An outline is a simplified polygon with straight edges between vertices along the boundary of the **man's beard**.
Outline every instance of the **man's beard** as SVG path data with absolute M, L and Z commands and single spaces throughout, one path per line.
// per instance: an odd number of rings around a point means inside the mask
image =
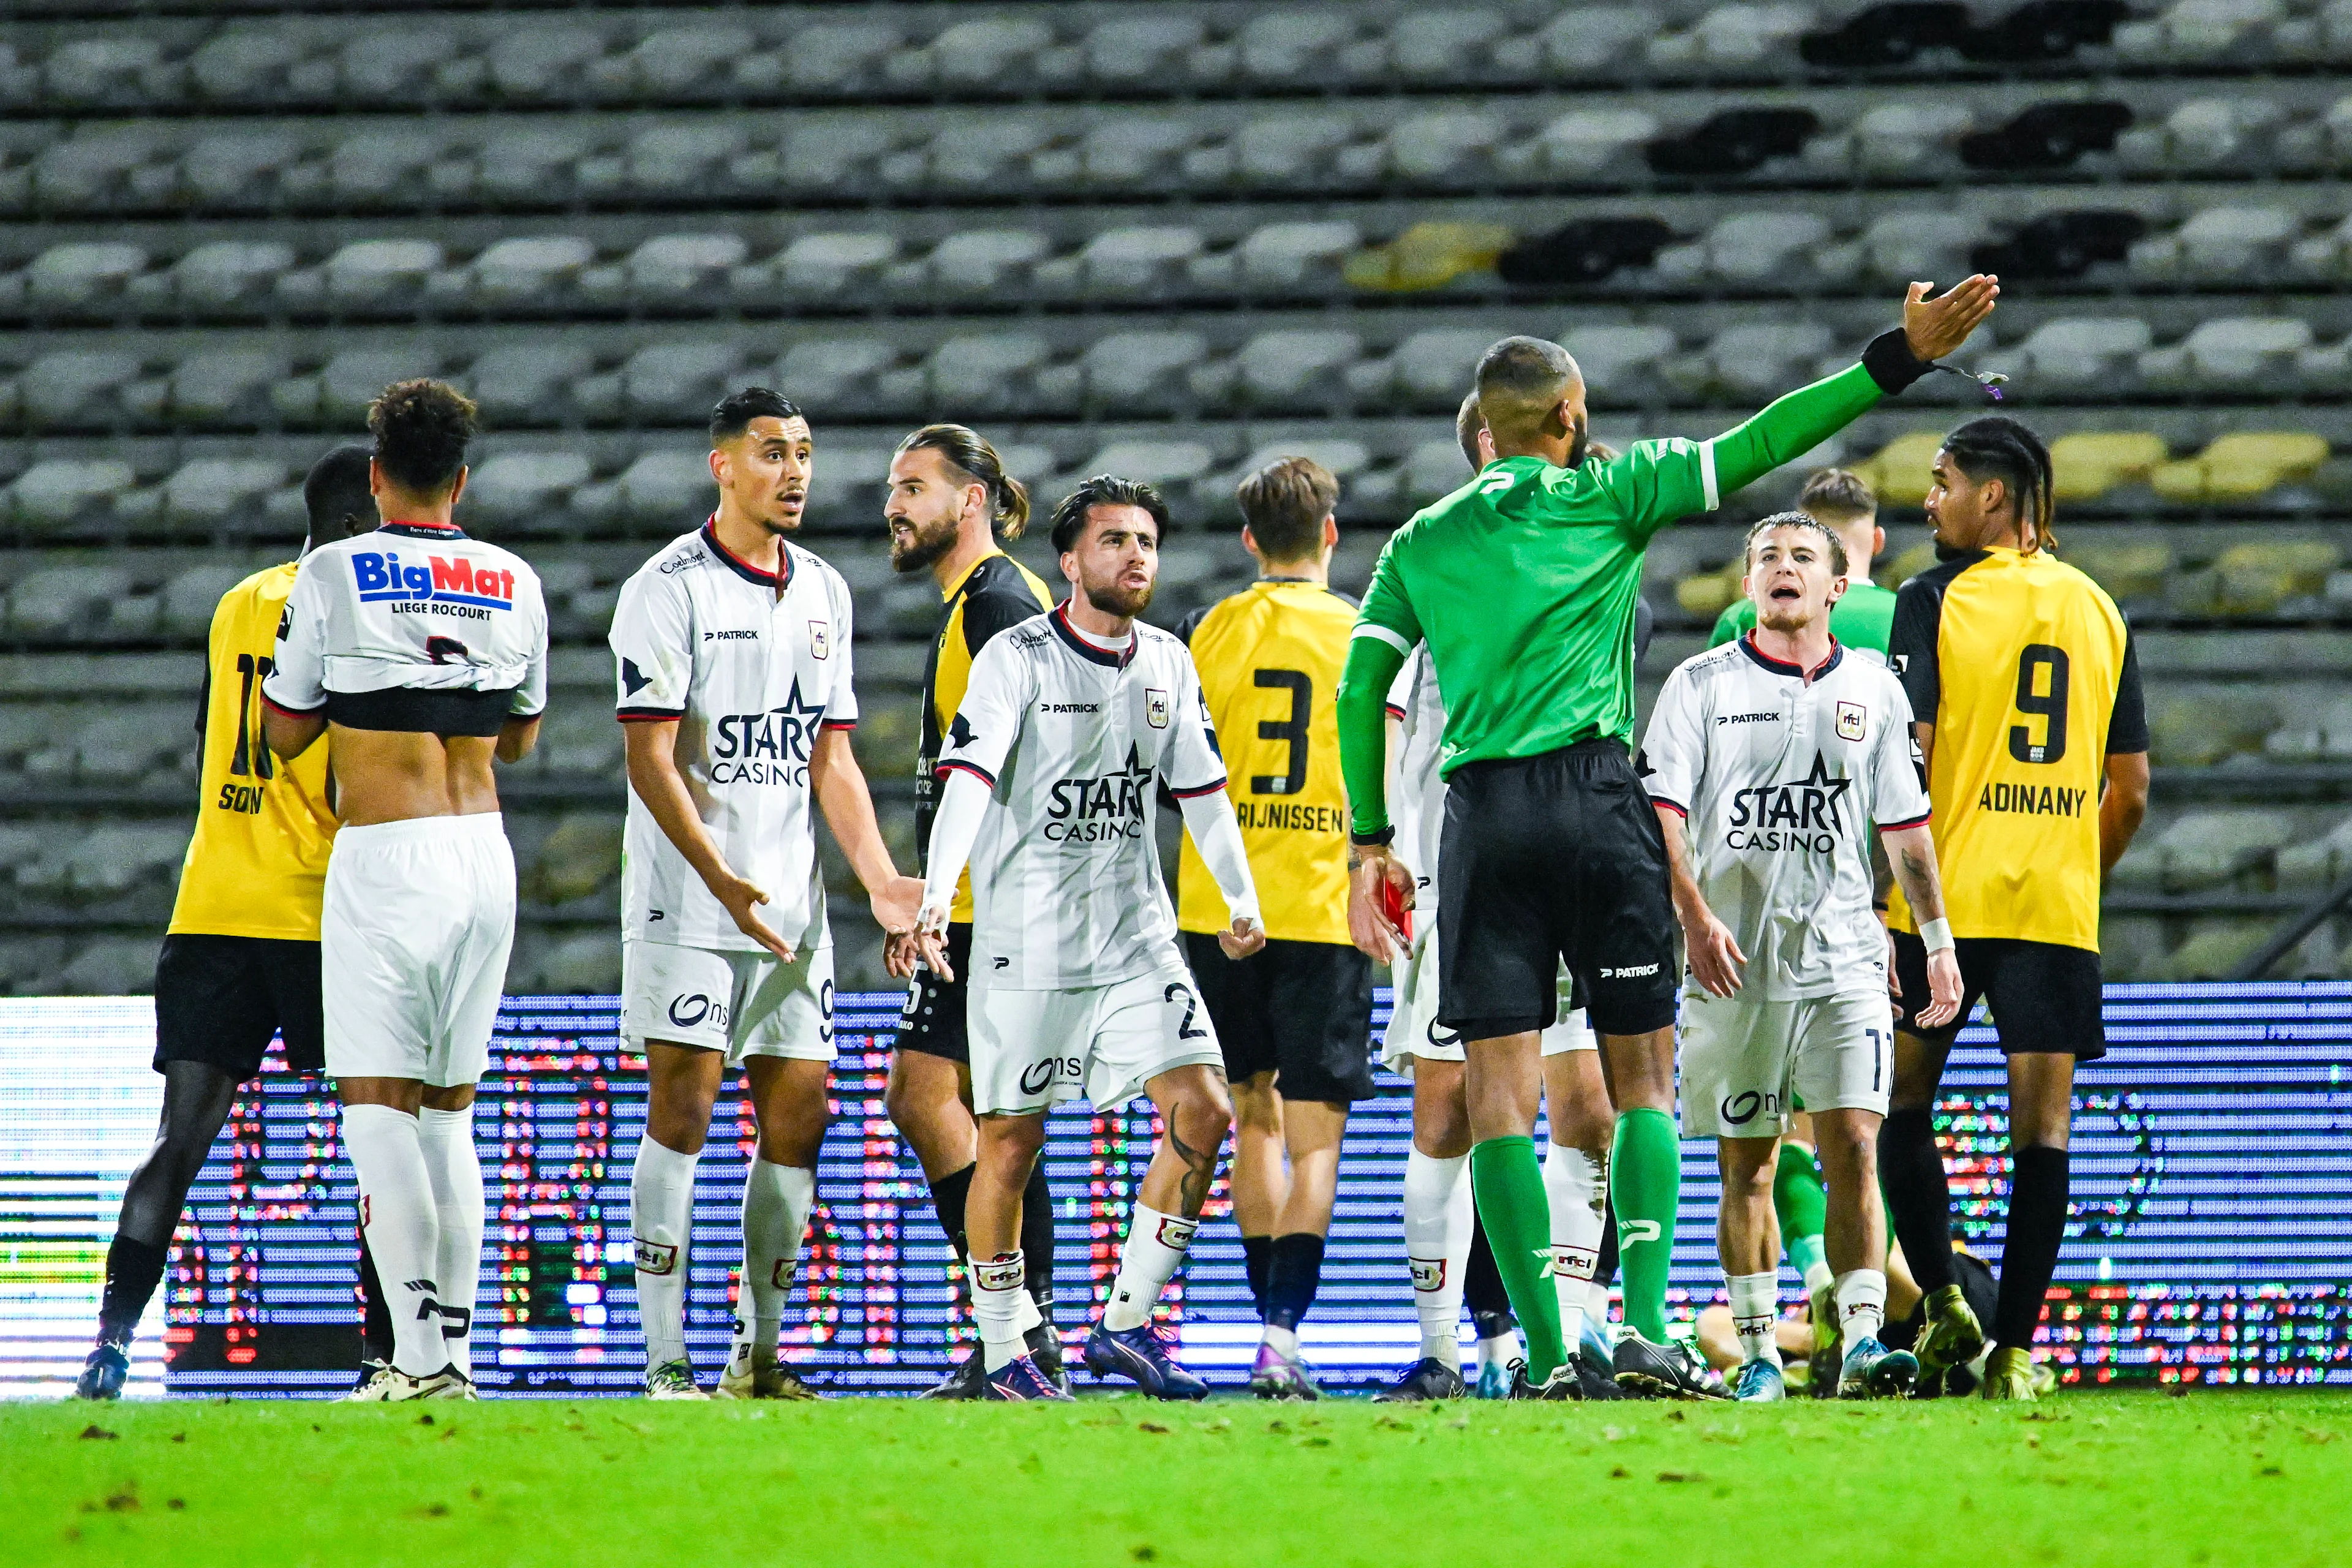
M 1575 426 L 1566 465 L 1567 469 L 1573 470 L 1581 466 L 1589 453 L 1590 442 L 1589 424 L 1585 419 L 1580 419 Z
M 957 522 L 950 518 L 929 525 L 910 524 L 910 537 L 903 536 L 896 528 L 891 531 L 890 560 L 895 572 L 909 574 L 927 569 L 952 548 L 958 537 Z
M 1148 584 L 1139 590 L 1128 590 L 1114 583 L 1098 586 L 1090 585 L 1084 589 L 1088 602 L 1093 608 L 1106 615 L 1130 619 L 1139 616 L 1148 607 L 1152 599 L 1156 583 Z
M 1759 609 L 1759 626 L 1782 635 L 1795 635 L 1812 624 L 1816 616 L 1806 613 L 1801 605 L 1779 612 L 1776 618 L 1775 609 Z

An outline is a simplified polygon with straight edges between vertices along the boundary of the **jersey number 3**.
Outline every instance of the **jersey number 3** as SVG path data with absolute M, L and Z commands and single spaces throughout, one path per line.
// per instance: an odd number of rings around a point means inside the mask
M 2069 660 L 2064 650 L 2051 645 L 2028 644 L 2020 654 L 2015 708 L 2021 714 L 2042 717 L 2045 721 L 2043 738 L 2034 742 L 2029 725 L 2011 726 L 2009 731 L 2009 750 L 2013 758 L 2023 763 L 2043 764 L 2058 763 L 2065 754 L 2069 697 L 2068 689 Z M 2047 692 L 2037 692 L 2044 668 L 2047 671 Z
M 1261 720 L 1256 732 L 1261 740 L 1287 742 L 1286 771 L 1283 775 L 1259 774 L 1251 778 L 1251 791 L 1257 795 L 1296 795 L 1305 788 L 1308 766 L 1309 721 L 1312 710 L 1312 679 L 1304 672 L 1291 669 L 1261 668 L 1255 671 L 1254 683 L 1257 688 L 1289 691 L 1291 701 L 1291 711 L 1286 721 Z

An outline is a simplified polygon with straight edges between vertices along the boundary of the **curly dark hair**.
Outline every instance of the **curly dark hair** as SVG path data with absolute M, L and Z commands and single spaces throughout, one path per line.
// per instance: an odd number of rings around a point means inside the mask
M 417 496 L 434 496 L 448 489 L 465 466 L 466 448 L 478 431 L 476 405 L 454 387 L 435 379 L 415 379 L 391 384 L 370 405 L 367 425 L 374 439 L 373 458 L 394 486 Z

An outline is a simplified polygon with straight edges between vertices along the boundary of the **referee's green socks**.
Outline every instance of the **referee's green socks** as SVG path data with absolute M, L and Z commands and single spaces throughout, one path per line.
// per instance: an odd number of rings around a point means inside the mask
M 1475 1144 L 1471 1152 L 1472 1184 L 1477 1215 L 1489 1238 L 1493 1256 L 1526 1340 L 1528 1380 L 1539 1387 L 1565 1360 L 1556 1287 L 1547 1276 L 1552 1254 L 1548 1197 L 1531 1136 L 1495 1138 Z
M 1779 1148 L 1774 1185 L 1774 1205 L 1789 1262 L 1803 1279 L 1809 1295 L 1831 1283 L 1823 1235 L 1826 1214 L 1825 1191 L 1813 1152 L 1796 1142 L 1783 1142 Z
M 1618 1115 L 1611 1163 L 1612 1197 L 1614 1204 L 1623 1279 L 1622 1304 L 1625 1323 L 1651 1343 L 1662 1345 L 1667 1342 L 1664 1305 L 1679 1199 L 1680 1149 L 1674 1121 L 1668 1113 L 1653 1109 L 1632 1109 Z

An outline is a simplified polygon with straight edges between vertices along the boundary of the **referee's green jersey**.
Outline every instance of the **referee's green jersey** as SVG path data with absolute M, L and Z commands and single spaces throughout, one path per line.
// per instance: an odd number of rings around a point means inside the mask
M 1471 761 L 1534 756 L 1600 736 L 1630 742 L 1635 714 L 1632 629 L 1643 552 L 1657 530 L 1681 517 L 1715 510 L 1722 497 L 1801 455 L 1874 405 L 1882 392 L 1870 372 L 1860 364 L 1784 396 L 1735 429 L 1705 442 L 1678 437 L 1636 443 L 1616 459 L 1563 470 L 1532 456 L 1497 459 L 1459 490 L 1412 517 L 1383 548 L 1357 621 L 1339 694 L 1339 737 L 1354 832 L 1370 836 L 1386 829 L 1384 696 L 1414 645 L 1426 641 L 1446 710 L 1440 775 Z
M 1831 609 L 1830 630 L 1838 641 L 1849 647 L 1872 650 L 1883 657 L 1887 655 L 1897 595 L 1865 579 L 1852 581 L 1846 592 Z M 1758 625 L 1758 611 L 1754 600 L 1743 596 L 1724 608 L 1710 637 L 1710 647 L 1730 642 Z

